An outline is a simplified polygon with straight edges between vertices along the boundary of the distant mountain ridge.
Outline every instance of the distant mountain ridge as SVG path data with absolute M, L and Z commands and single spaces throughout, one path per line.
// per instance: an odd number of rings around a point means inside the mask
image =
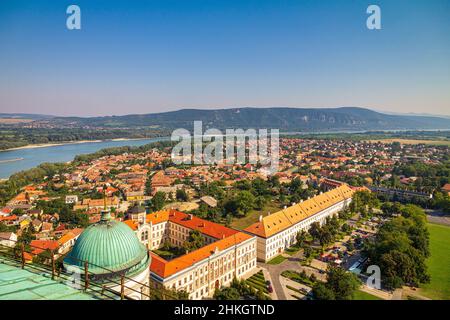
M 417 130 L 450 129 L 450 119 L 441 117 L 409 115 L 394 115 L 386 114 L 359 107 L 319 108 L 289 108 L 285 107 L 259 108 L 244 107 L 238 108 L 209 110 L 199 109 L 183 109 L 176 111 L 148 114 L 134 114 L 118 116 L 91 117 L 87 118 L 79 117 L 55 117 L 44 121 L 59 125 L 77 127 L 83 126 L 113 128 L 151 127 L 168 129 L 181 128 L 192 130 L 194 121 L 203 121 L 203 128 L 217 128 L 222 130 L 228 128 L 277 128 L 281 131 L 305 132 L 329 131 L 394 130 Z
M 40 114 L 39 114 L 19 113 L 0 113 L 0 119 L 29 119 L 34 120 L 49 119 L 54 117 L 55 116 Z

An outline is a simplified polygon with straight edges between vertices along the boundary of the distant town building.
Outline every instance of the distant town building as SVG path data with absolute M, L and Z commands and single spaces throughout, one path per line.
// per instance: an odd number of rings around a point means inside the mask
M 200 198 L 201 201 L 206 204 L 210 207 L 214 208 L 217 207 L 217 200 L 214 198 L 210 196 L 204 196 Z
M 409 201 L 414 199 L 429 200 L 433 198 L 432 193 L 428 193 L 397 189 L 373 186 L 369 188 L 373 192 L 386 197 L 391 200 L 398 201 Z
M 17 242 L 17 236 L 15 233 L 11 232 L 1 232 L 0 235 L 0 250 L 2 246 L 3 247 L 7 247 L 11 248 L 15 247 L 15 246 Z
M 78 196 L 76 195 L 67 195 L 65 198 L 65 203 L 68 204 L 74 204 L 78 202 Z

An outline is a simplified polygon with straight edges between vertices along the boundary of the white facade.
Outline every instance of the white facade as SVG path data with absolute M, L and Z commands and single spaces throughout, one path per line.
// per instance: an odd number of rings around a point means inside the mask
M 212 297 L 216 288 L 229 285 L 235 276 L 238 279 L 245 277 L 253 273 L 257 265 L 256 246 L 257 248 L 256 237 L 252 238 L 224 250 L 217 250 L 207 258 L 200 261 L 168 277 L 163 278 L 154 273 L 150 274 L 158 287 L 164 286 L 165 288 L 177 290 L 183 290 L 189 293 L 189 299 L 196 300 Z
M 291 226 L 283 231 L 266 238 L 258 237 L 258 260 L 264 261 L 268 261 L 282 252 L 287 248 L 295 244 L 296 242 L 296 235 L 303 230 L 303 231 L 307 232 L 312 224 L 315 222 L 319 222 L 321 226 L 325 222 L 326 218 L 335 215 L 346 207 L 351 202 L 351 198 L 340 202 L 326 209 Z

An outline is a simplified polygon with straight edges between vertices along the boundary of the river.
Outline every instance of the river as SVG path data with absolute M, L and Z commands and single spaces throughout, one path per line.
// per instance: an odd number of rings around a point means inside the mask
M 76 155 L 93 153 L 101 149 L 113 147 L 128 146 L 139 146 L 153 142 L 166 140 L 168 138 L 152 138 L 154 139 L 130 140 L 112 140 L 96 142 L 88 142 L 49 146 L 36 148 L 20 149 L 4 151 L 0 151 L 0 179 L 5 179 L 17 172 L 35 167 L 40 164 L 46 162 L 67 162 L 73 160 Z

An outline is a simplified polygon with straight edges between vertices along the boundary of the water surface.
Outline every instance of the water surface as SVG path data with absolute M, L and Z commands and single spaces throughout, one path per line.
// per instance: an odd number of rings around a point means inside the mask
M 7 178 L 17 172 L 35 167 L 40 164 L 46 162 L 67 162 L 73 160 L 76 155 L 93 153 L 101 149 L 105 148 L 125 146 L 139 146 L 153 142 L 165 140 L 168 138 L 153 138 L 153 139 L 109 141 L 93 142 L 78 143 L 54 146 L 4 151 L 0 151 L 0 178 Z

